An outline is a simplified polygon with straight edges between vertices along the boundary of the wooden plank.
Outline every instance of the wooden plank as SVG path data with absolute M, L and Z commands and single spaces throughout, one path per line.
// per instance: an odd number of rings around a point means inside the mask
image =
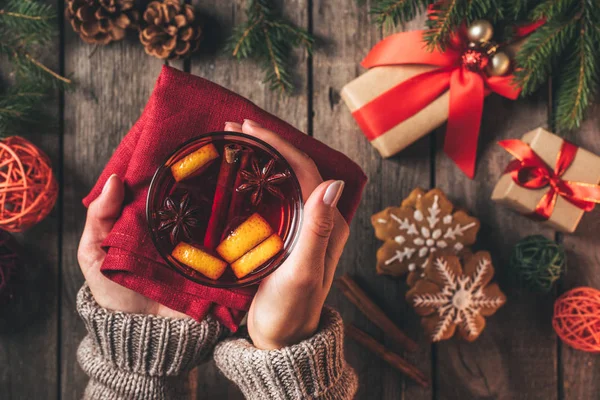
M 62 397 L 66 399 L 80 398 L 87 383 L 87 377 L 76 363 L 76 350 L 85 333 L 85 327 L 76 312 L 75 305 L 76 294 L 84 281 L 76 257 L 77 249 L 85 220 L 86 211 L 80 202 L 92 187 L 116 147 L 140 115 L 149 97 L 164 62 L 146 55 L 135 34 L 131 34 L 125 41 L 114 43 L 104 47 L 97 47 L 83 43 L 67 24 L 64 29 L 66 41 L 65 46 L 65 68 L 67 74 L 72 74 L 77 83 L 76 89 L 65 95 L 64 128 L 64 215 L 62 258 L 62 300 L 61 375 Z
M 597 232 L 600 221 L 600 213 L 597 208 L 595 211 L 584 216 L 576 232 L 571 235 L 564 235 L 564 244 L 568 253 L 568 271 L 560 288 L 566 290 L 579 286 L 589 286 L 600 290 L 600 266 L 598 262 L 600 258 L 600 237 Z M 561 355 L 563 376 L 562 389 L 565 400 L 588 399 L 593 399 L 598 397 L 600 393 L 600 360 L 598 356 L 575 350 L 561 343 Z M 600 154 L 600 105 L 596 105 L 589 112 L 589 118 L 582 127 L 572 139 L 578 145 L 596 154 Z
M 240 0 L 225 2 L 218 0 L 195 0 L 191 3 L 204 15 L 207 22 L 205 29 L 206 36 L 204 53 L 200 56 L 192 59 L 191 72 L 221 85 L 248 98 L 259 106 L 286 121 L 301 130 L 306 131 L 308 123 L 307 57 L 299 51 L 295 55 L 297 63 L 295 70 L 297 91 L 293 97 L 282 97 L 277 93 L 271 92 L 263 82 L 264 75 L 257 64 L 252 61 L 238 62 L 228 55 L 222 54 L 221 47 L 224 40 L 230 35 L 231 27 L 245 20 L 246 1 Z M 198 368 L 197 398 L 226 398 L 230 399 L 241 398 L 241 392 L 219 372 L 212 361 Z M 308 0 L 278 0 L 274 2 L 288 19 L 299 26 L 308 27 Z
M 493 316 L 488 318 L 486 329 L 476 342 L 469 344 L 455 338 L 437 345 L 437 373 L 439 399 L 473 398 L 518 399 L 557 399 L 556 342 L 551 326 L 553 296 L 541 296 L 518 289 L 508 271 L 507 265 L 512 247 L 519 239 L 529 234 L 541 233 L 553 238 L 553 233 L 540 225 L 492 202 L 490 196 L 494 186 L 511 157 L 494 143 L 503 138 L 520 138 L 522 134 L 535 127 L 545 125 L 547 118 L 546 100 L 541 97 L 513 102 L 493 95 L 486 100 L 481 132 L 476 179 L 471 181 L 460 172 L 439 147 L 437 155 L 435 180 L 438 186 L 447 192 L 457 205 L 465 207 L 482 221 L 477 248 L 491 252 L 498 282 L 508 298 L 507 304 Z M 440 147 L 443 140 L 443 128 L 438 135 Z
M 0 314 L 0 397 L 4 399 L 56 399 L 58 395 L 58 371 L 56 367 L 57 358 L 58 310 L 57 294 L 59 267 L 59 236 L 61 209 L 59 198 L 58 204 L 46 219 L 23 234 L 15 235 L 30 260 L 29 264 L 20 266 L 23 285 L 14 286 L 15 296 L 11 304 L 2 306 Z M 60 113 L 57 90 L 45 109 L 50 119 L 50 124 L 33 131 L 21 132 L 22 136 L 36 145 L 50 157 L 56 178 L 60 180 Z M 46 48 L 40 58 L 43 63 L 55 71 L 59 70 L 60 43 L 58 36 Z M 9 67 L 2 72 L 12 71 Z M 7 79 L 7 75 L 2 74 L 2 78 Z M 56 1 L 47 1 L 54 5 Z
M 337 274 L 350 273 L 357 282 L 392 319 L 412 337 L 419 339 L 420 348 L 417 353 L 405 355 L 429 377 L 431 370 L 430 345 L 416 334 L 420 330 L 418 320 L 403 300 L 407 285 L 375 274 L 375 252 L 381 244 L 374 236 L 370 220 L 371 215 L 387 206 L 396 205 L 416 186 L 430 187 L 429 138 L 424 139 L 392 159 L 384 161 L 363 136 L 339 94 L 343 86 L 363 72 L 359 63 L 369 50 L 382 36 L 368 15 L 368 4 L 361 6 L 349 1 L 313 0 L 313 26 L 317 37 L 326 38 L 326 47 L 315 53 L 313 61 L 314 107 L 314 136 L 334 148 L 346 154 L 364 169 L 369 178 L 361 206 L 351 227 L 351 235 L 339 265 Z M 424 389 L 401 375 L 360 345 L 349 340 L 346 344 L 348 362 L 357 370 L 360 382 L 357 399 L 431 399 L 432 389 Z M 396 351 L 402 350 L 392 342 L 348 301 L 337 289 L 333 289 L 327 303 L 341 311 L 346 322 L 351 322 Z M 417 21 L 407 29 L 415 29 L 421 25 L 421 21 Z

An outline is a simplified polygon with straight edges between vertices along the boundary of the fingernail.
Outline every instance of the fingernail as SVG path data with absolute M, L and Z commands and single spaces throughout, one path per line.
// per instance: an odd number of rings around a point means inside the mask
M 244 119 L 244 123 L 245 123 L 253 127 L 262 127 L 261 125 L 256 122 L 249 119 Z
M 109 182 L 115 177 L 117 177 L 117 174 L 112 174 L 107 180 L 104 185 L 101 193 L 104 193 L 109 185 Z
M 240 123 L 234 122 L 225 122 L 225 129 L 229 128 L 240 129 L 241 129 L 242 125 Z
M 323 197 L 324 204 L 334 207 L 336 206 L 342 194 L 345 185 L 345 181 L 338 180 L 329 185 Z

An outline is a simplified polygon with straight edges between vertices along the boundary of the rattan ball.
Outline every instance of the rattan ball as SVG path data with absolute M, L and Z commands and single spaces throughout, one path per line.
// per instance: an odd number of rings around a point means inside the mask
M 600 353 L 600 290 L 588 287 L 580 287 L 571 290 L 565 293 L 557 299 L 554 306 L 553 327 L 557 334 L 563 342 L 576 349 L 592 353 Z
M 22 232 L 44 219 L 52 209 L 56 201 L 58 193 L 58 185 L 53 173 L 48 156 L 26 139 L 16 136 L 11 136 L 0 141 L 0 228 L 10 232 Z
M 544 292 L 549 292 L 553 285 L 561 276 L 566 268 L 566 255 L 563 247 L 552 240 L 540 235 L 533 235 L 526 237 L 517 243 L 513 251 L 510 263 L 510 267 L 518 279 L 525 285 L 534 290 Z

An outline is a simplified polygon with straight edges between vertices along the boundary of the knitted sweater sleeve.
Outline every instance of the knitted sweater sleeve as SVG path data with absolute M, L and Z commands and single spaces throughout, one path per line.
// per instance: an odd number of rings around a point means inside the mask
M 312 337 L 298 344 L 277 350 L 258 350 L 245 338 L 230 338 L 216 345 L 214 356 L 217 366 L 227 377 L 239 386 L 247 399 L 309 399 L 344 400 L 353 398 L 357 389 L 357 378 L 353 369 L 346 363 L 343 353 L 343 324 L 338 312 L 326 307 L 322 313 L 319 331 Z
M 186 378 L 189 371 L 210 355 L 223 330 L 220 324 L 210 317 L 200 322 L 189 319 L 175 319 L 110 311 L 99 306 L 94 299 L 88 287 L 84 285 L 77 295 L 77 310 L 84 321 L 88 332 L 78 349 L 77 355 L 78 361 L 84 371 L 90 378 L 84 397 L 89 400 L 98 399 L 114 400 L 121 399 L 146 399 L 161 400 L 186 398 Z

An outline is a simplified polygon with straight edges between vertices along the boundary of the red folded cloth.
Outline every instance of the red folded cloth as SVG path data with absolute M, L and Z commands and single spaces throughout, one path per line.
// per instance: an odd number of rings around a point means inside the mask
M 110 174 L 117 174 L 126 184 L 126 197 L 121 216 L 103 244 L 107 250 L 106 260 L 101 268 L 102 273 L 110 279 L 147 297 L 199 320 L 211 313 L 233 332 L 237 329 L 238 323 L 250 306 L 254 292 L 251 288 L 232 290 L 211 288 L 192 282 L 167 267 L 153 245 L 147 226 L 145 210 L 147 193 L 154 172 L 169 154 L 183 142 L 204 133 L 223 130 L 226 121 L 241 121 L 246 118 L 256 121 L 265 127 L 276 132 L 312 158 L 318 167 L 324 179 L 343 179 L 346 184 L 344 193 L 337 206 L 348 222 L 352 219 L 360 200 L 366 178 L 361 168 L 344 155 L 332 149 L 266 112 L 242 97 L 204 79 L 164 66 L 152 95 L 140 118 L 119 145 L 91 192 L 83 201 L 86 208 L 99 195 Z

